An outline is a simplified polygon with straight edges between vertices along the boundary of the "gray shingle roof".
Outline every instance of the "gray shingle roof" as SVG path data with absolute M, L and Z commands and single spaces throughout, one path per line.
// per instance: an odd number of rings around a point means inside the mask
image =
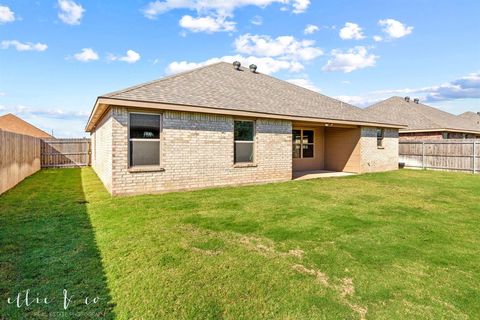
M 478 128 L 480 131 L 480 114 L 473 112 L 469 111 L 457 116 L 459 117 L 467 121 L 468 121 Z
M 253 73 L 242 67 L 240 71 L 235 70 L 231 64 L 222 62 L 136 86 L 104 95 L 98 98 L 109 98 L 134 101 L 162 103 L 222 109 L 227 110 L 246 111 L 280 115 L 376 123 L 395 125 L 397 122 L 390 122 L 374 113 L 367 113 L 362 109 L 287 82 L 259 73 Z M 258 70 L 261 71 L 261 65 Z
M 420 130 L 443 129 L 458 131 L 473 131 L 480 132 L 480 128 L 473 125 L 470 121 L 449 113 L 421 103 L 415 103 L 412 98 L 408 103 L 403 97 L 391 97 L 366 108 L 366 112 L 381 113 L 388 121 L 404 123 L 408 126 L 405 130 Z

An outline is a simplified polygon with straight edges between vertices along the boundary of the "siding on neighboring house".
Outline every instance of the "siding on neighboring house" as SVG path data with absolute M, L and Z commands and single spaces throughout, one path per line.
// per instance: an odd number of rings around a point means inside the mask
M 112 156 L 116 154 L 112 144 L 113 132 L 113 123 L 112 112 L 110 109 L 98 124 L 91 135 L 91 152 L 92 150 L 91 159 L 92 167 L 107 188 L 109 192 L 112 192 Z
M 124 107 L 112 107 L 112 145 L 113 159 L 108 159 L 112 164 L 112 184 L 111 193 L 115 195 L 164 192 L 168 191 L 187 190 L 209 187 L 283 181 L 290 180 L 292 176 L 292 157 L 291 134 L 292 126 L 290 121 L 265 119 L 256 119 L 255 152 L 254 166 L 238 167 L 234 165 L 233 140 L 234 117 L 225 115 L 218 115 L 169 111 L 163 111 L 161 141 L 161 166 L 165 171 L 146 171 L 140 172 L 128 167 L 128 109 Z M 98 166 L 98 170 L 108 170 L 107 168 Z M 133 110 L 135 112 L 139 112 L 138 108 Z

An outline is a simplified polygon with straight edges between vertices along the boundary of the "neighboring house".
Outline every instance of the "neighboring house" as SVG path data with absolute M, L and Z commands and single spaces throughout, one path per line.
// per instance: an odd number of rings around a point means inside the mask
M 281 80 L 241 67 L 225 63 L 218 63 L 98 97 L 86 127 L 92 138 L 92 166 L 109 191 L 114 194 L 150 193 L 218 186 L 249 184 L 291 180 L 293 171 L 332 170 L 358 173 L 391 170 L 398 168 L 398 129 L 401 125 L 386 121 L 353 106 Z
M 408 97 L 392 97 L 366 108 L 366 111 L 375 114 L 381 114 L 388 121 L 407 124 L 407 127 L 399 130 L 400 141 L 417 140 L 459 139 L 472 139 L 480 137 L 480 127 L 463 118 L 424 104 L 420 103 L 418 99 L 413 100 Z
M 0 117 L 0 130 L 9 131 L 15 133 L 32 136 L 39 138 L 48 139 L 53 138 L 51 135 L 36 127 L 27 122 L 20 118 L 10 113 Z
M 467 121 L 468 121 L 478 128 L 480 131 L 480 112 L 477 112 L 477 113 L 469 111 L 470 112 L 466 112 L 458 116 L 459 117 Z

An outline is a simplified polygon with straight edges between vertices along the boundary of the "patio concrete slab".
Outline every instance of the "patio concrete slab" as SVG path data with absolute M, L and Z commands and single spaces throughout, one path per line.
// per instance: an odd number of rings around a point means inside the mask
M 313 179 L 322 178 L 341 177 L 355 175 L 355 173 L 342 172 L 338 172 L 325 170 L 316 170 L 314 171 L 303 171 L 293 172 L 293 180 L 302 180 Z

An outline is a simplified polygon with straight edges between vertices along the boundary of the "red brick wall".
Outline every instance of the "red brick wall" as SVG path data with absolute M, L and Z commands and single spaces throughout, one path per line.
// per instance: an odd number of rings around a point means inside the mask
M 443 139 L 443 137 L 442 132 L 422 132 L 402 133 L 400 132 L 399 137 L 400 135 L 400 141 L 412 141 L 433 140 L 438 140 Z
M 418 132 L 404 133 L 400 133 L 400 141 L 412 141 L 435 140 L 445 139 L 444 138 L 443 132 L 437 131 L 439 132 Z M 465 138 L 463 133 L 448 132 L 448 139 L 474 139 L 477 137 L 473 134 L 465 134 Z M 478 135 L 477 138 L 480 138 Z

